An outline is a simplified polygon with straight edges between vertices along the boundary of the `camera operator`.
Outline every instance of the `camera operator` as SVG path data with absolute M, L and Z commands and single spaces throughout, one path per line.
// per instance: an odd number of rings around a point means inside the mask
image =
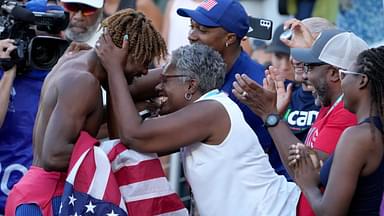
M 4 67 L 4 70 L 0 70 L 0 149 L 0 215 L 4 215 L 5 203 L 10 191 L 13 187 L 21 178 L 30 166 L 33 158 L 32 139 L 33 128 L 39 102 L 40 94 L 43 82 L 49 71 L 47 70 L 36 69 L 20 70 L 21 68 L 17 66 L 13 66 L 10 70 Z M 4 39 L 0 41 L 0 59 L 10 59 L 10 54 L 16 47 L 16 40 L 8 39 Z M 46 10 L 57 9 L 57 4 L 52 8 L 47 3 Z M 18 70 L 23 71 L 21 74 Z
M 1 128 L 5 118 L 8 107 L 12 85 L 16 75 L 16 68 L 15 66 L 10 69 L 4 72 L 0 76 L 0 128 Z M 14 41 L 10 39 L 6 39 L 4 40 L 0 40 L 0 58 L 10 58 L 10 52 L 16 48 L 13 44 Z
M 0 186 L 0 214 L 4 213 L 5 202 L 8 195 L 14 184 L 16 184 L 30 166 L 32 161 L 32 134 L 34 123 L 39 101 L 40 93 L 44 78 L 48 73 L 48 71 L 34 70 L 22 75 L 16 75 L 16 65 L 12 69 L 5 72 L 0 72 L 3 74 L 1 82 L 5 81 L 6 83 L 7 76 L 13 76 L 13 83 L 8 83 L 8 88 L 10 92 L 4 104 L 1 100 L 1 109 L 6 109 L 5 118 L 2 126 L 0 129 Z M 7 103 L 9 107 L 2 107 Z M 3 94 L 3 89 L 1 89 L 1 94 Z

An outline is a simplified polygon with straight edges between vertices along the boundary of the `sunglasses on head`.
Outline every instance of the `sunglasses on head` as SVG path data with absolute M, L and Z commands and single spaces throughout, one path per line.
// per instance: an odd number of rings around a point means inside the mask
M 80 10 L 83 16 L 88 16 L 92 15 L 97 12 L 98 8 L 92 7 L 84 4 L 76 3 L 63 3 L 63 6 L 65 10 L 69 12 L 76 13 Z

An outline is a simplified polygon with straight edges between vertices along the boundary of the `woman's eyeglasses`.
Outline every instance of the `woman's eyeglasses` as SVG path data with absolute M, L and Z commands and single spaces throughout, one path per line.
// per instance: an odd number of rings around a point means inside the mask
M 82 15 L 85 16 L 89 16 L 95 14 L 97 12 L 98 8 L 95 8 L 84 4 L 76 3 L 63 3 L 63 6 L 66 11 L 76 13 L 79 11 L 81 11 Z
M 172 78 L 178 78 L 187 77 L 191 78 L 191 76 L 187 75 L 180 75 L 182 74 L 175 75 L 171 75 L 161 74 L 161 83 L 166 83 L 167 81 L 167 79 Z
M 367 75 L 362 73 L 350 71 L 341 69 L 339 69 L 339 76 L 340 80 L 343 80 L 344 79 L 346 74 L 350 74 L 357 75 L 365 76 Z

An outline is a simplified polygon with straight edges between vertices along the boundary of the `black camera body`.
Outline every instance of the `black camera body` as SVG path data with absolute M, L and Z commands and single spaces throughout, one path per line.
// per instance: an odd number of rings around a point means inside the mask
M 50 70 L 57 62 L 70 43 L 58 37 L 44 36 L 37 36 L 36 31 L 43 31 L 52 34 L 57 34 L 66 28 L 69 22 L 69 17 L 67 13 L 63 11 L 53 12 L 33 12 L 26 9 L 24 5 L 14 1 L 0 0 L 0 39 L 5 39 L 9 38 L 15 40 L 16 49 L 11 52 L 11 59 L 4 60 L 17 65 L 17 74 L 24 74 L 31 69 Z

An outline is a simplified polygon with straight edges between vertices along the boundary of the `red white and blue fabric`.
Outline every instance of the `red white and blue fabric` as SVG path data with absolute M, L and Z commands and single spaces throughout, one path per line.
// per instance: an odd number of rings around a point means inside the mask
M 204 0 L 204 1 L 200 3 L 199 7 L 204 8 L 205 10 L 209 11 L 215 6 L 218 4 L 216 0 Z
M 124 215 L 135 216 L 151 216 L 155 215 L 168 216 L 187 216 L 188 212 L 178 196 L 171 188 L 162 169 L 160 162 L 156 154 L 144 154 L 128 149 L 117 140 L 103 142 L 99 145 L 98 141 L 85 132 L 82 132 L 74 148 L 60 208 L 59 215 L 95 215 L 120 216 Z

